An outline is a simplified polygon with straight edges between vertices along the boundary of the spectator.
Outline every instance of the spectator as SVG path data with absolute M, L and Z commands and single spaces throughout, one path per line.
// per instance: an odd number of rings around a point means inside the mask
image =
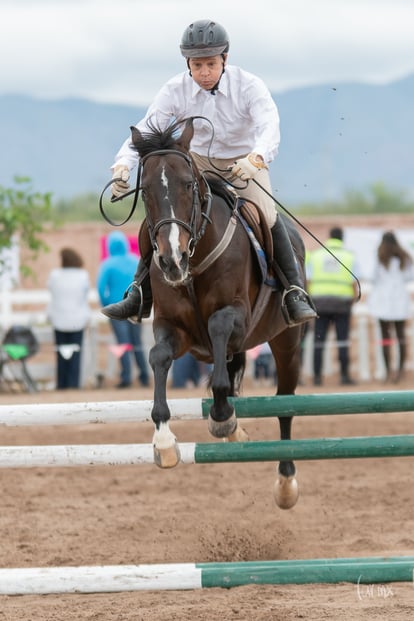
M 129 250 L 128 240 L 122 232 L 116 231 L 109 234 L 107 243 L 109 256 L 101 263 L 97 278 L 97 288 L 100 300 L 103 305 L 109 304 L 118 300 L 133 279 L 138 257 Z M 110 319 L 110 324 L 118 344 L 130 345 L 139 371 L 138 380 L 141 386 L 149 386 L 149 376 L 148 365 L 143 351 L 142 338 L 142 325 L 114 319 Z M 120 358 L 120 380 L 116 388 L 126 388 L 132 385 L 132 370 L 131 351 L 125 351 Z
M 256 356 L 254 359 L 254 376 L 255 380 L 264 380 L 262 379 L 271 380 L 272 384 L 277 384 L 277 373 L 274 358 L 268 343 L 264 343 L 254 349 Z
M 405 327 L 406 321 L 411 315 L 411 301 L 407 286 L 407 282 L 414 279 L 413 258 L 402 248 L 393 232 L 389 231 L 384 233 L 380 244 L 377 250 L 377 259 L 372 278 L 373 283 L 368 299 L 368 307 L 371 315 L 378 320 L 381 333 L 381 339 L 382 351 L 386 374 L 385 380 L 397 383 L 403 377 L 406 358 L 406 350 Z M 399 357 L 397 372 L 393 378 L 391 372 L 391 347 L 395 337 L 398 344 Z
M 172 388 L 186 388 L 190 382 L 196 387 L 199 385 L 201 377 L 201 370 L 200 365 L 196 358 L 191 353 L 187 352 L 182 356 L 173 361 L 172 370 Z
M 63 248 L 60 253 L 61 259 L 61 267 L 52 270 L 48 278 L 47 285 L 51 295 L 51 299 L 47 311 L 48 317 L 54 329 L 54 334 L 57 356 L 57 379 L 56 386 L 58 390 L 74 388 L 79 388 L 80 382 L 80 365 L 81 353 L 84 331 L 88 323 L 90 315 L 90 310 L 88 302 L 88 295 L 90 288 L 90 282 L 88 273 L 83 267 L 83 260 L 77 252 L 70 248 Z
M 199 361 L 189 352 L 186 353 L 173 361 L 172 368 L 172 377 L 171 388 L 182 388 L 191 387 L 191 383 L 195 388 L 208 381 L 208 377 L 212 370 L 212 364 Z
M 342 385 L 356 384 L 349 374 L 349 339 L 352 305 L 358 298 L 357 282 L 353 277 L 349 270 L 358 276 L 358 268 L 354 254 L 343 246 L 343 230 L 337 226 L 330 230 L 330 236 L 326 243 L 327 248 L 339 259 L 340 263 L 322 247 L 310 253 L 307 259 L 306 266 L 309 292 L 314 301 L 318 316 L 315 320 L 314 328 L 313 379 L 315 385 L 322 385 L 322 375 L 324 348 L 328 330 L 331 325 L 335 326 Z

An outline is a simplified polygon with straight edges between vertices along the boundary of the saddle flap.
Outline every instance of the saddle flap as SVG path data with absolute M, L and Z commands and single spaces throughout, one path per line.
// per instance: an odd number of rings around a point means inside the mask
M 242 200 L 240 206 L 240 212 L 243 217 L 252 230 L 260 246 L 264 249 L 269 265 L 273 256 L 273 239 L 268 225 L 261 210 L 253 203 L 248 201 Z

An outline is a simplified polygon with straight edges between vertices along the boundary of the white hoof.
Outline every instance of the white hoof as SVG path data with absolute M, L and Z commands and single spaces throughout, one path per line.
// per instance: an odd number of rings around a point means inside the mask
M 278 507 L 282 509 L 290 509 L 296 504 L 299 494 L 298 484 L 295 476 L 286 477 L 279 474 L 274 486 L 274 498 Z
M 177 465 L 180 460 L 180 451 L 175 437 L 169 427 L 168 423 L 162 423 L 157 431 L 155 429 L 153 440 L 154 462 L 161 468 L 171 468 Z
M 179 463 L 180 459 L 180 453 L 179 448 L 177 442 L 174 445 L 168 448 L 157 448 L 154 444 L 154 461 L 156 465 L 162 468 L 170 468 L 174 467 Z

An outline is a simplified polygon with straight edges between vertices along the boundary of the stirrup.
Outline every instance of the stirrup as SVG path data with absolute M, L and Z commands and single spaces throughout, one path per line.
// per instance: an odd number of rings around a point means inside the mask
M 281 307 L 282 313 L 286 322 L 289 327 L 294 327 L 306 322 L 313 318 L 318 317 L 316 309 L 312 300 L 308 293 L 302 288 L 296 285 L 290 285 L 288 289 L 284 289 L 282 296 Z M 308 313 L 309 317 L 303 317 L 302 319 L 296 320 L 290 316 L 285 299 L 288 294 L 295 290 L 302 294 L 306 300 L 301 300 L 309 305 L 310 312 Z

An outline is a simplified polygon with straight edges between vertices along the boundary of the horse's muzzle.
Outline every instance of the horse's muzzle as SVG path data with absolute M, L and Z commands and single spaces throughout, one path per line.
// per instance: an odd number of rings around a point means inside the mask
M 180 285 L 188 278 L 189 270 L 189 254 L 185 251 L 178 260 L 172 256 L 160 255 L 154 257 L 156 263 L 163 273 L 165 279 L 171 286 Z

